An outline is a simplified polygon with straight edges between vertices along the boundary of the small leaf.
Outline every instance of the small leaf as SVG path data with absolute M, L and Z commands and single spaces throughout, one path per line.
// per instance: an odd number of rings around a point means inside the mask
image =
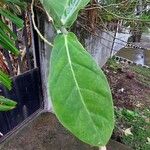
M 68 33 L 68 35 L 61 34 L 56 37 L 53 48 L 51 58 L 50 72 L 49 81 L 49 89 L 51 96 L 54 109 L 56 115 L 62 124 L 70 131 L 81 140 L 91 145 L 96 146 L 105 146 L 111 136 L 114 125 L 114 113 L 112 99 L 110 89 L 107 81 L 105 76 L 102 71 L 92 58 L 82 46 L 78 41 L 76 37 L 73 33 Z
M 7 75 L 3 72 L 0 70 L 0 84 L 2 84 L 8 88 L 10 91 L 11 87 L 11 80 L 8 75 Z
M 63 26 L 66 28 L 71 26 L 73 24 L 77 17 L 79 10 L 85 7 L 90 1 L 91 0 L 63 0 L 63 2 L 59 0 L 40 0 L 44 7 L 52 18 L 54 19 L 54 23 L 57 28 L 61 28 Z
M 12 109 L 15 108 L 17 103 L 13 101 L 2 96 L 0 96 L 0 111 L 7 111 Z
M 14 109 L 16 107 L 8 106 L 0 104 L 0 112 L 7 111 Z

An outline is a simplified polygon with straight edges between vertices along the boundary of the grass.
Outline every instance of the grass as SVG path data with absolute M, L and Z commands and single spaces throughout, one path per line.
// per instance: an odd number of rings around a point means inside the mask
M 145 68 L 141 66 L 131 65 L 129 65 L 128 71 L 130 71 L 136 73 L 136 75 L 139 77 L 137 78 L 140 83 L 146 86 L 150 87 L 150 68 Z M 112 58 L 108 60 L 107 64 L 111 70 L 116 71 L 121 68 L 125 66 L 124 65 L 117 62 L 117 61 Z
M 145 68 L 141 66 L 132 66 L 132 68 L 131 69 L 135 72 L 148 78 L 150 78 L 150 69 L 149 68 Z
M 137 74 L 138 74 L 138 78 L 137 79 L 146 86 L 150 87 L 150 69 L 148 68 L 144 68 L 140 66 L 131 66 L 131 70 Z
M 117 71 L 120 67 L 121 69 L 121 64 L 117 63 L 118 62 L 113 59 L 109 59 L 107 62 L 107 64 L 109 67 L 111 69 L 115 71 Z
M 126 109 L 122 109 L 116 108 L 115 112 L 116 116 L 116 126 L 114 132 L 121 132 L 119 128 L 117 127 L 122 127 L 122 132 L 125 130 L 123 129 L 131 128 L 131 133 L 133 134 L 125 135 L 124 133 L 119 133 L 123 136 L 121 137 L 122 143 L 123 143 L 129 146 L 135 150 L 150 150 L 150 140 L 149 142 L 150 134 L 150 111 L 149 109 L 141 110 L 143 111 L 137 110 L 139 109 L 133 111 Z

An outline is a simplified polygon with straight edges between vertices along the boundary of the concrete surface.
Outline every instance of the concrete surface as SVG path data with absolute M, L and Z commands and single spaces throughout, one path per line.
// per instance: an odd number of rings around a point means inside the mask
M 80 141 L 71 134 L 65 129 L 62 126 L 58 121 L 54 114 L 47 112 L 45 112 L 38 115 L 30 122 L 21 128 L 0 144 L 0 150 L 98 150 L 100 149 L 96 147 L 92 147 Z M 108 150 L 132 150 L 117 142 L 113 141 L 112 141 L 108 144 Z

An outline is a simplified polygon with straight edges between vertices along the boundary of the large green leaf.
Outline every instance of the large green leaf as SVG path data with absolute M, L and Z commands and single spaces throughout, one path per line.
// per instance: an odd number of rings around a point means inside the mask
M 49 89 L 52 100 L 53 105 L 56 115 L 62 124 L 76 136 L 81 140 L 92 145 L 97 146 L 101 146 L 106 144 L 111 136 L 114 125 L 114 119 L 113 106 L 111 94 L 107 80 L 105 76 L 99 67 L 95 62 L 92 57 L 88 54 L 79 42 L 73 33 L 68 33 L 67 35 L 63 34 L 58 35 L 55 40 L 54 45 L 52 52 L 51 59 L 50 71 L 49 82 Z
M 44 7 L 52 18 L 54 19 L 54 23 L 57 28 L 61 28 L 63 26 L 66 28 L 71 26 L 76 19 L 78 14 L 79 10 L 83 8 L 88 4 L 90 0 L 62 0 L 64 1 L 58 0 L 40 0 Z
M 0 96 L 0 112 L 3 111 L 7 111 L 15 108 L 17 104 L 17 103 L 13 101 L 2 96 Z

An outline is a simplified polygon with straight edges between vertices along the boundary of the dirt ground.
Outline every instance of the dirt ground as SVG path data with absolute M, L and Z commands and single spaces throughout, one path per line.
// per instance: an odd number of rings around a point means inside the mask
M 112 60 L 110 60 L 103 68 L 104 71 L 107 76 L 112 92 L 113 97 L 114 101 L 114 105 L 118 107 L 121 107 L 129 109 L 140 108 L 142 109 L 143 107 L 146 108 L 150 106 L 150 69 L 139 66 L 131 65 L 123 63 L 118 63 Z

